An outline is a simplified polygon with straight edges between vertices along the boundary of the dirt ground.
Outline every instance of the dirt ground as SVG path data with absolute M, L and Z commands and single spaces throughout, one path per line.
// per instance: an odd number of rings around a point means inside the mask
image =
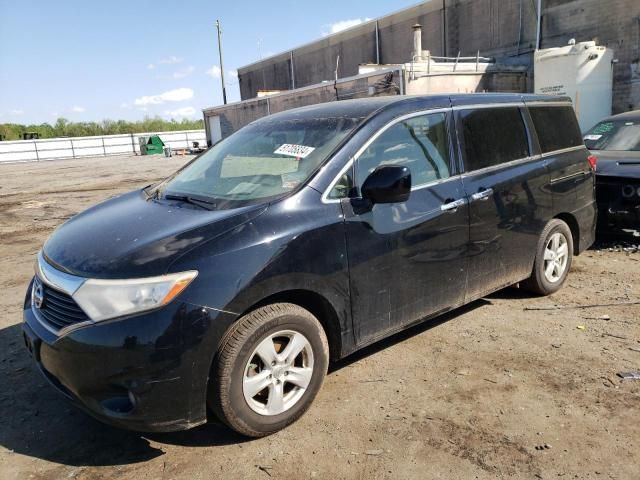
M 550 298 L 535 298 L 509 288 L 441 318 L 388 339 L 333 366 L 314 405 L 298 423 L 268 438 L 247 441 L 213 422 L 188 432 L 169 434 L 137 434 L 104 426 L 66 403 L 38 374 L 24 348 L 20 330 L 23 295 L 32 274 L 35 255 L 50 232 L 71 215 L 99 201 L 162 178 L 187 160 L 179 157 L 115 157 L 0 166 L 0 479 L 120 479 L 311 478 L 373 478 L 468 479 L 524 478 L 640 479 L 640 381 L 621 381 L 615 373 L 640 369 L 640 305 L 576 308 L 591 304 L 640 301 L 640 253 L 597 247 L 576 258 L 566 288 Z

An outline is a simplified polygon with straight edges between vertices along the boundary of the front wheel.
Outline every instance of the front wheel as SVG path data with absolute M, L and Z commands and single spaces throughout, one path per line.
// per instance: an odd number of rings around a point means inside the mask
M 566 223 L 558 219 L 553 219 L 544 229 L 539 240 L 533 269 L 531 277 L 520 284 L 527 290 L 543 295 L 549 295 L 557 291 L 563 286 L 571 266 L 573 254 L 573 239 L 571 231 Z
M 322 325 L 310 312 L 294 304 L 279 303 L 262 307 L 246 315 L 233 325 L 223 340 L 212 369 L 210 384 L 209 404 L 220 420 L 239 433 L 252 437 L 259 437 L 271 434 L 296 421 L 309 407 L 322 385 L 328 366 L 329 355 L 327 338 Z

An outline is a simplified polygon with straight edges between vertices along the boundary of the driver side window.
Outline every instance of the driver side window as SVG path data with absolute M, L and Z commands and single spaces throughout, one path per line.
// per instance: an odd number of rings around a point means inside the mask
M 434 113 L 411 118 L 397 123 L 390 127 L 368 146 L 356 161 L 356 184 L 359 190 L 366 178 L 378 167 L 382 165 L 398 165 L 407 167 L 411 170 L 413 188 L 450 177 L 450 170 L 449 145 L 446 124 L 446 113 Z

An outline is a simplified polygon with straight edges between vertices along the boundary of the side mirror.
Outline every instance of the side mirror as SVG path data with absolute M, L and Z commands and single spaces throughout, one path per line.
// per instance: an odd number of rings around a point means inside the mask
M 389 165 L 383 165 L 376 168 L 365 180 L 361 188 L 361 194 L 364 199 L 368 200 L 373 204 L 399 203 L 407 201 L 410 195 L 411 189 L 411 173 L 409 168 L 405 166 Z

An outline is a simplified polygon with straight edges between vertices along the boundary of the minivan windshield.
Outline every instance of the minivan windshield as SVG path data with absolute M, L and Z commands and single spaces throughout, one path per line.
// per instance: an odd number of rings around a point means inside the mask
M 584 137 L 585 144 L 589 150 L 621 151 L 640 151 L 640 122 L 620 120 L 615 121 L 607 120 L 598 124 L 587 133 Z
M 361 122 L 361 118 L 297 118 L 281 120 L 263 120 L 247 126 L 214 146 L 195 161 L 160 186 L 160 192 L 169 197 L 190 199 L 204 198 L 214 202 L 217 209 L 257 203 L 286 194 L 305 182 L 320 166 L 340 143 Z

